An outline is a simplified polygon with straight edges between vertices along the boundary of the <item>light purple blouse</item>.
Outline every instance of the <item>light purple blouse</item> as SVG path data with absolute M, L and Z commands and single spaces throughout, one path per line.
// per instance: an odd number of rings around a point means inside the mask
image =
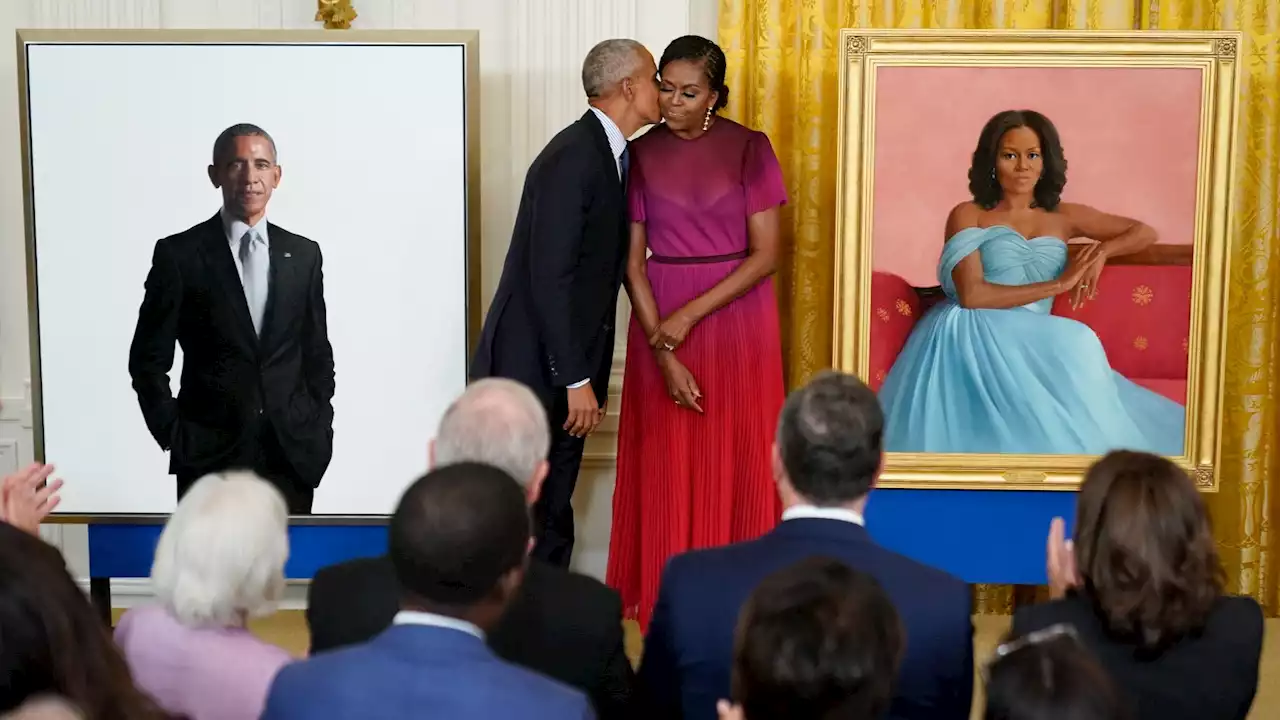
M 114 636 L 126 659 L 137 686 L 152 697 L 167 713 L 195 720 L 255 720 L 260 717 L 270 685 L 279 669 L 293 659 L 285 650 L 258 639 L 247 630 L 239 628 L 189 628 L 181 624 L 161 606 L 149 605 L 128 610 L 119 621 Z

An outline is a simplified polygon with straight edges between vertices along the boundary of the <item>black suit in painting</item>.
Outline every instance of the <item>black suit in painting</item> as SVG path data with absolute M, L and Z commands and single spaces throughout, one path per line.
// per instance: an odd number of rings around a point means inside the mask
M 255 330 L 220 213 L 211 219 L 156 243 L 129 357 L 129 370 L 147 427 L 160 446 L 170 453 L 170 472 L 177 477 L 179 498 L 205 473 L 250 468 L 280 488 L 294 514 L 310 513 L 312 496 L 331 460 L 333 436 L 334 359 L 328 336 L 323 288 L 321 251 L 315 242 L 268 223 L 269 267 L 268 293 L 260 338 Z M 177 343 L 184 351 L 179 396 L 172 397 L 169 378 Z
M 572 496 L 583 452 L 583 439 L 570 436 L 563 428 L 568 415 L 567 386 L 589 379 L 600 407 L 606 403 L 613 352 L 615 313 L 627 258 L 628 233 L 624 183 L 601 121 L 589 110 L 582 118 L 556 135 L 533 162 L 528 172 L 500 283 L 489 311 L 471 370 L 472 379 L 496 376 L 516 380 L 532 388 L 548 411 L 553 436 L 549 457 L 550 469 L 535 509 L 539 527 L 534 555 L 556 565 L 568 566 L 574 542 Z

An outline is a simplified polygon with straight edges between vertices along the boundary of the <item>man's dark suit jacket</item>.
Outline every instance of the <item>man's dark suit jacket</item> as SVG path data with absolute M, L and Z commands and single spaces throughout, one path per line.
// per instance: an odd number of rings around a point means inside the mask
M 616 309 L 628 251 L 628 230 L 625 195 L 608 139 L 599 120 L 590 111 L 556 135 L 532 163 L 528 172 L 504 269 L 471 366 L 472 379 L 497 376 L 518 380 L 533 390 L 551 411 L 557 391 L 584 380 L 591 380 L 599 404 L 606 401 L 613 353 Z
M 633 674 L 624 649 L 620 598 L 597 580 L 531 559 L 522 589 L 499 625 L 489 636 L 489 644 L 502 659 L 529 668 L 584 691 L 591 699 L 601 720 L 629 717 Z M 321 569 L 311 582 L 306 617 L 311 632 L 311 654 L 364 642 L 388 628 L 398 609 L 399 588 L 388 557 L 353 560 Z
M 664 572 L 639 671 L 639 693 L 649 717 L 715 720 L 717 700 L 730 698 L 730 681 L 735 627 L 741 607 L 760 582 L 769 574 L 812 556 L 829 557 L 875 577 L 895 605 L 904 627 L 906 642 L 889 718 L 908 720 L 969 720 L 974 678 L 970 589 L 965 583 L 942 572 L 877 546 L 863 527 L 840 519 L 788 519 L 768 534 L 754 541 L 680 555 L 672 559 Z
M 1073 625 L 1085 646 L 1091 650 L 1129 704 L 1133 720 L 1246 720 L 1256 692 L 1264 629 L 1263 613 L 1257 602 L 1248 597 L 1223 597 L 1218 600 L 1201 632 L 1175 644 L 1157 656 L 1140 657 L 1134 644 L 1112 637 L 1090 601 L 1084 595 L 1072 594 L 1061 600 L 1017 609 L 1013 622 L 1013 633 L 1016 637 L 1057 624 Z
M 220 214 L 209 220 L 156 243 L 129 357 L 129 370 L 147 427 L 161 447 L 170 451 L 170 472 L 181 478 L 254 465 L 259 415 L 269 419 L 281 447 L 302 482 L 317 487 L 332 457 L 332 400 L 335 390 L 334 358 L 328 337 L 322 275 L 322 255 L 317 243 L 269 223 L 269 291 L 260 339 L 256 334 Z M 172 397 L 169 376 L 177 342 L 184 351 L 179 397 Z

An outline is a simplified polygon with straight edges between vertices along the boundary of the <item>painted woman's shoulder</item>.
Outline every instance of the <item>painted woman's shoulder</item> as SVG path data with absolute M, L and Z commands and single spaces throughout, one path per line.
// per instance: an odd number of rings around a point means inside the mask
M 978 225 L 982 211 L 981 207 L 971 201 L 964 201 L 954 206 L 948 215 L 946 222 L 944 236 L 948 240 L 960 232 Z

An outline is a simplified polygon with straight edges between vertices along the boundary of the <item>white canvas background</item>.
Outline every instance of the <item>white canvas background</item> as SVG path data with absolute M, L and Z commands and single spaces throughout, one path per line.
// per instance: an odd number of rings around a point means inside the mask
M 317 242 L 323 251 L 325 292 L 336 373 L 334 457 L 315 499 L 315 514 L 389 514 L 402 489 L 426 467 L 427 443 L 445 406 L 466 384 L 466 165 L 464 53 L 460 45 L 152 45 L 50 43 L 28 45 L 27 86 L 34 209 L 44 451 L 66 482 L 60 514 L 169 513 L 177 501 L 167 458 L 145 428 L 127 370 L 128 351 L 155 240 L 209 219 L 221 204 L 206 175 L 213 141 L 222 129 L 238 122 L 253 122 L 273 134 L 284 176 L 268 207 L 268 220 Z M 180 351 L 170 376 L 176 394 L 181 370 Z

